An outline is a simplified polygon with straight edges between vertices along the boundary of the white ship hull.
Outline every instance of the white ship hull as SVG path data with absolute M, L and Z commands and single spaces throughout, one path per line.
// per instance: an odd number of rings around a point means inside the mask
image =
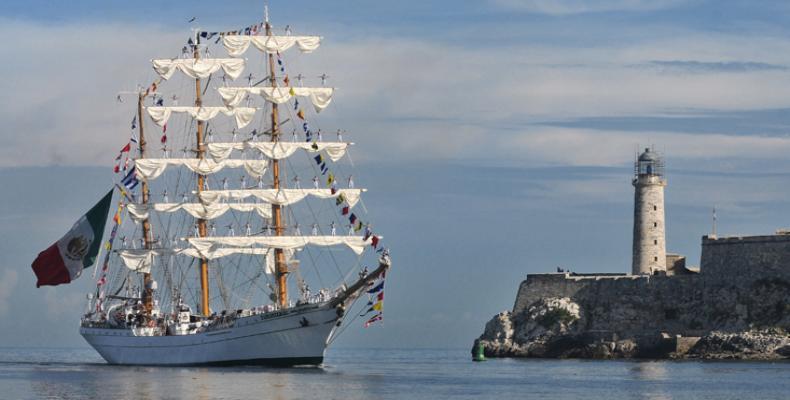
M 335 308 L 324 305 L 292 310 L 266 313 L 236 319 L 232 327 L 193 334 L 165 336 L 136 336 L 132 329 L 112 329 L 81 327 L 80 332 L 89 344 L 110 364 L 140 365 L 318 365 L 323 361 L 324 353 L 330 337 L 342 317 Z

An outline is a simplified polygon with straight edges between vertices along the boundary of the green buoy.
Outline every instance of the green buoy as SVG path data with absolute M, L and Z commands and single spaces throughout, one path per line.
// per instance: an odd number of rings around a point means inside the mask
M 484 347 L 482 343 L 478 342 L 477 341 L 475 348 L 475 350 L 473 354 L 473 361 L 477 362 L 482 361 L 486 361 L 486 358 L 484 354 Z

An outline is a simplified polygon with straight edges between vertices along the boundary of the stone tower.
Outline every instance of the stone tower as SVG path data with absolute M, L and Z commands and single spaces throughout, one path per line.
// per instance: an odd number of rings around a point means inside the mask
M 635 188 L 633 241 L 632 275 L 640 275 L 666 273 L 665 217 L 664 206 L 664 188 L 666 184 L 664 177 L 664 163 L 662 158 L 653 150 L 646 148 L 644 152 L 639 156 L 635 164 L 635 175 L 632 183 Z

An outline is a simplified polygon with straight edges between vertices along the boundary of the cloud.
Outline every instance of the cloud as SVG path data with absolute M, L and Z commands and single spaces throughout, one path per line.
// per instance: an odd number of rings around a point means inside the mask
M 785 71 L 789 68 L 784 65 L 771 64 L 762 62 L 736 61 L 726 62 L 722 61 L 716 62 L 674 60 L 670 61 L 651 61 L 641 66 L 656 68 L 661 71 L 666 72 L 695 73 L 722 72 L 727 72 L 738 73 L 756 71 L 769 71 L 774 70 Z
M 649 137 L 659 140 L 692 139 L 693 125 L 672 124 L 669 137 L 658 134 L 662 129 L 645 127 L 638 136 L 614 136 L 619 146 L 588 154 L 596 133 L 583 124 L 593 118 L 638 118 L 673 115 L 698 110 L 722 113 L 787 107 L 790 90 L 790 74 L 780 66 L 790 65 L 790 43 L 769 36 L 744 38 L 728 34 L 684 32 L 681 39 L 668 34 L 634 43 L 611 43 L 582 48 L 566 43 L 547 43 L 526 37 L 519 43 L 476 47 L 471 53 L 466 43 L 414 38 L 347 37 L 341 32 L 326 32 L 323 47 L 309 56 L 291 52 L 284 55 L 289 73 L 309 76 L 305 84 L 319 84 L 315 77 L 327 71 L 330 84 L 340 86 L 331 107 L 318 117 L 311 115 L 311 123 L 326 130 L 344 127 L 357 145 L 352 153 L 356 161 L 459 160 L 499 164 L 520 164 L 529 155 L 531 163 L 610 165 L 619 157 L 629 157 L 635 144 Z M 0 118 L 6 122 L 1 130 L 0 166 L 53 165 L 109 165 L 128 135 L 134 104 L 115 102 L 116 92 L 150 82 L 154 77 L 148 59 L 177 55 L 186 34 L 159 27 L 116 24 L 78 26 L 2 20 L 0 33 L 29 32 L 17 41 L 6 44 L 5 53 L 16 54 L 0 66 L 0 72 L 14 76 L 8 90 L 0 92 Z M 162 86 L 191 99 L 191 83 L 174 77 Z M 560 125 L 565 121 L 577 121 L 553 139 L 543 122 Z M 170 125 L 171 132 L 189 129 L 189 121 L 175 118 Z M 712 146 L 708 154 L 713 157 L 729 154 L 723 146 Z M 665 68 L 692 70 L 696 73 L 662 73 Z M 532 153 L 524 143 L 544 148 L 548 153 Z M 259 66 L 257 53 L 250 56 L 250 69 Z M 219 101 L 210 89 L 205 104 Z M 216 123 L 215 132 L 230 127 Z M 187 147 L 185 139 L 172 148 Z M 586 145 L 568 142 L 577 139 Z
M 116 24 L 94 25 L 56 25 L 0 19 L 0 33 L 16 39 L 3 50 L 5 62 L 0 67 L 0 73 L 14 78 L 8 80 L 0 98 L 0 117 L 4 122 L 0 135 L 4 145 L 0 152 L 0 166 L 80 164 L 107 165 L 111 162 L 113 152 L 123 145 L 131 108 L 115 102 L 117 92 L 125 90 L 134 90 L 136 84 L 149 83 L 153 76 L 148 60 L 155 57 L 171 57 L 183 37 L 154 27 Z M 25 31 L 25 35 L 14 34 Z
M 0 280 L 0 316 L 4 316 L 9 310 L 9 301 L 14 289 L 16 286 L 18 279 L 17 271 L 12 269 L 5 269 Z
M 566 128 L 532 127 L 512 136 L 503 138 L 496 142 L 500 152 L 507 152 L 510 159 L 519 156 L 526 162 L 549 165 L 598 166 L 611 166 L 627 164 L 633 161 L 633 156 L 638 150 L 637 146 L 657 144 L 661 150 L 675 159 L 691 159 L 700 161 L 714 159 L 783 159 L 790 150 L 790 137 L 764 137 L 723 135 L 719 134 L 699 135 L 674 132 L 609 132 L 594 130 Z
M 595 117 L 569 118 L 553 121 L 544 121 L 539 125 L 559 127 L 594 129 L 604 131 L 621 131 L 638 132 L 645 131 L 682 132 L 697 134 L 721 134 L 751 136 L 769 136 L 786 137 L 790 131 L 790 109 L 770 109 L 739 111 L 719 111 L 689 110 L 667 113 L 660 115 L 611 116 Z
M 631 12 L 638 12 L 653 11 L 681 6 L 691 3 L 687 0 L 494 0 L 493 2 L 502 7 L 534 13 L 558 16 L 577 14 L 607 12 L 616 12 L 620 11 Z
M 527 41 L 520 46 L 482 47 L 471 53 L 453 45 L 417 41 L 413 39 L 385 40 L 335 44 L 314 56 L 343 83 L 337 99 L 342 118 L 352 121 L 363 134 L 376 132 L 374 143 L 389 153 L 384 158 L 379 150 L 360 141 L 365 153 L 376 159 L 396 157 L 400 160 L 418 158 L 477 160 L 510 164 L 524 161 L 558 163 L 566 159 L 570 164 L 611 165 L 615 159 L 629 158 L 635 144 L 653 139 L 660 146 L 665 138 L 701 143 L 693 135 L 701 121 L 678 118 L 717 113 L 722 119 L 729 113 L 768 109 L 788 105 L 786 92 L 790 90 L 790 75 L 780 68 L 757 67 L 784 64 L 774 51 L 786 48 L 789 43 L 766 38 L 751 38 L 753 46 L 743 51 L 741 40 L 727 35 L 715 38 L 708 35 L 690 34 L 685 40 L 657 39 L 641 44 L 611 45 L 582 49 L 570 46 L 538 44 Z M 601 134 L 585 128 L 584 123 L 595 116 L 599 118 L 655 118 L 675 119 L 667 137 L 660 135 L 661 127 L 641 126 L 640 133 L 617 136 L 622 147 L 589 154 L 589 146 L 576 146 L 571 137 L 531 136 L 523 132 L 550 132 L 537 127 L 546 121 L 580 120 L 574 132 L 581 141 L 597 141 Z M 705 59 L 767 59 L 763 62 L 700 62 L 734 68 L 738 65 L 753 67 L 738 74 L 713 70 L 692 74 L 665 74 L 655 69 L 634 69 L 632 65 L 644 62 L 652 53 L 684 55 L 696 52 L 705 47 Z M 541 138 L 541 146 L 550 147 L 561 157 L 547 157 L 539 152 L 529 153 L 512 151 L 524 137 Z M 737 132 L 709 129 L 710 140 L 717 140 L 720 134 L 761 135 L 762 126 L 745 126 Z M 731 152 L 723 146 L 708 146 L 707 157 L 727 157 Z M 355 59 L 354 64 L 346 61 L 354 55 L 374 53 L 377 57 Z M 770 128 L 777 137 L 783 130 L 782 125 Z M 722 45 L 719 40 L 732 42 L 732 47 Z

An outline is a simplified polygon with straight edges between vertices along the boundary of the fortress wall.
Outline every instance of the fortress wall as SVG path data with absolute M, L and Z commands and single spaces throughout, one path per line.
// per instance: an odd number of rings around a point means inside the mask
M 776 326 L 790 328 L 790 235 L 768 235 L 762 236 L 713 238 L 703 237 L 700 275 L 705 292 L 703 308 L 712 326 L 722 326 L 729 330 L 746 329 L 750 326 Z
M 659 331 L 663 331 L 674 334 L 685 334 L 702 326 L 702 322 L 696 320 L 694 306 L 702 297 L 696 284 L 698 280 L 696 276 L 647 276 L 640 279 L 604 279 L 576 294 L 575 300 L 585 312 L 582 321 L 587 331 L 616 331 L 621 334 L 632 335 L 650 334 Z
M 632 276 L 624 274 L 603 274 L 597 275 L 591 274 L 581 275 L 577 275 L 569 273 L 545 273 L 543 274 L 529 274 L 526 279 L 520 285 L 513 308 L 513 313 L 518 313 L 523 311 L 530 305 L 544 297 L 566 297 L 573 298 L 577 292 L 603 279 L 625 279 L 630 280 L 646 278 L 642 276 Z
M 565 273 L 547 273 L 545 274 L 529 274 L 526 279 L 520 284 L 513 309 L 514 314 L 522 312 L 530 305 L 544 297 L 568 297 L 573 298 L 576 292 L 585 286 L 585 282 L 568 279 L 569 274 Z
M 768 235 L 762 236 L 711 238 L 706 236 L 702 238 L 701 273 L 709 282 L 719 282 L 724 281 L 731 283 L 735 280 L 748 280 L 755 275 L 766 277 L 771 276 L 790 279 L 790 235 Z
M 568 297 L 580 306 L 582 318 L 579 322 L 586 333 L 614 332 L 621 335 L 654 334 L 660 332 L 694 336 L 711 329 L 737 331 L 747 329 L 751 326 L 790 326 L 790 320 L 784 321 L 783 313 L 790 303 L 790 234 L 716 239 L 704 238 L 700 274 L 671 276 L 595 275 L 577 275 L 566 273 L 534 274 L 521 283 L 513 309 L 514 316 L 527 311 L 531 305 L 545 298 Z
M 696 316 L 691 306 L 702 299 L 701 292 L 696 286 L 697 277 L 692 275 L 671 277 L 663 276 L 587 276 L 577 277 L 566 274 L 541 274 L 531 275 L 521 284 L 514 308 L 513 313 L 517 315 L 542 298 L 557 297 L 569 297 L 582 308 L 582 324 L 586 332 L 614 332 L 637 335 L 661 331 L 684 334 L 691 330 L 699 329 L 704 323 L 696 320 Z

